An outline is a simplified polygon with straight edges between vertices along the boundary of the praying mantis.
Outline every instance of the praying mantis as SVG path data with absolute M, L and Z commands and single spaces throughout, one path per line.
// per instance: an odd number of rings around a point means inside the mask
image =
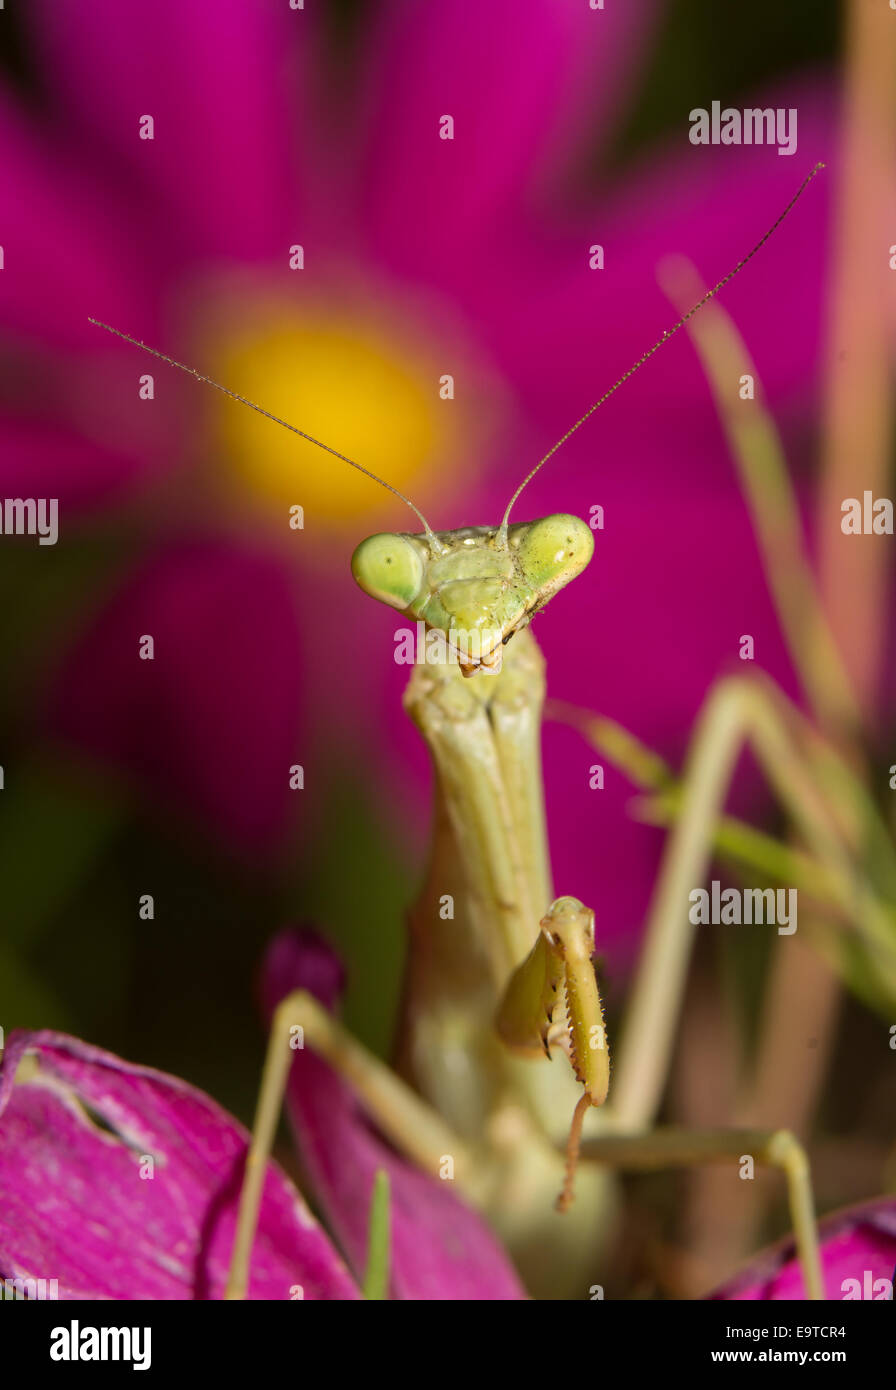
M 812 850 L 835 870 L 845 856 L 782 732 L 781 713 L 743 682 L 725 686 L 708 712 L 675 820 L 657 889 L 627 1022 L 611 1054 L 595 967 L 595 914 L 575 897 L 554 895 L 547 847 L 539 731 L 545 697 L 545 664 L 529 626 L 534 615 L 587 568 L 595 545 L 589 525 L 568 513 L 511 525 L 510 513 L 531 478 L 604 401 L 746 265 L 786 217 L 820 164 L 758 243 L 584 413 L 522 480 L 498 525 L 435 532 L 412 501 L 354 460 L 186 365 L 93 318 L 96 324 L 260 412 L 391 490 L 417 515 L 422 532 L 372 535 L 355 549 L 351 570 L 364 593 L 423 624 L 439 643 L 439 658 L 414 667 L 403 704 L 428 745 L 436 774 L 432 845 L 424 885 L 409 917 L 410 945 L 403 1015 L 394 1070 L 367 1050 L 305 990 L 283 999 L 273 1018 L 244 1179 L 227 1298 L 245 1296 L 264 1176 L 279 1118 L 296 1032 L 352 1086 L 372 1121 L 397 1150 L 439 1181 L 447 1164 L 464 1198 L 482 1211 L 518 1261 L 531 1292 L 588 1285 L 600 1239 L 607 1240 L 613 1205 L 613 1169 L 648 1169 L 708 1162 L 736 1162 L 743 1153 L 784 1171 L 807 1297 L 824 1297 L 811 1185 L 806 1154 L 789 1131 L 690 1131 L 654 1128 L 692 937 L 686 914 L 687 890 L 703 880 L 725 789 L 742 737 L 752 738 Z

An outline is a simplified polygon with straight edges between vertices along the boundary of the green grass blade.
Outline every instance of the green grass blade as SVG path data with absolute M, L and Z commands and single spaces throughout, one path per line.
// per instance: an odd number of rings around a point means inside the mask
M 369 1300 L 382 1301 L 388 1298 L 390 1266 L 390 1191 L 389 1178 L 385 1170 L 379 1169 L 376 1174 L 371 1198 L 367 1260 L 362 1289 L 365 1298 Z

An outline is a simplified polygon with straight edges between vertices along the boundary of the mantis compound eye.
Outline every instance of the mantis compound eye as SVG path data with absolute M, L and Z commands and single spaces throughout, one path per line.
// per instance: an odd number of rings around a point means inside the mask
M 521 539 L 518 550 L 519 562 L 533 587 L 551 594 L 564 586 L 583 571 L 592 557 L 594 545 L 592 531 L 580 518 L 567 514 L 555 514 L 530 524 Z
M 396 609 L 405 610 L 420 591 L 423 579 L 423 562 L 418 552 L 406 538 L 398 534 L 380 533 L 364 540 L 355 550 L 351 563 L 353 576 L 362 590 L 372 597 Z

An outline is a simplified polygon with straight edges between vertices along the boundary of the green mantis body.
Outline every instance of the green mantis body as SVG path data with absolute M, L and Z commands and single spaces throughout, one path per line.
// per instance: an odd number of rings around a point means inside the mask
M 515 671 L 483 700 L 444 681 L 413 682 L 406 702 L 434 753 L 444 811 L 451 826 L 478 940 L 464 956 L 490 955 L 497 1009 L 491 1008 L 498 1034 L 507 1046 L 525 1053 L 542 1050 L 550 1061 L 550 1041 L 562 1040 L 587 1104 L 601 1105 L 607 1096 L 609 1068 L 602 1009 L 591 959 L 594 949 L 594 915 L 573 897 L 547 903 L 549 874 L 541 798 L 533 682 L 526 691 Z M 420 536 L 382 534 L 367 539 L 355 551 L 351 569 L 364 591 L 440 632 L 463 677 L 493 678 L 501 674 L 503 648 L 560 589 L 581 573 L 594 552 L 591 530 L 575 516 L 560 513 L 531 523 Z M 471 720 L 477 731 L 462 760 L 446 724 L 461 726 Z M 521 958 L 537 920 L 542 926 L 534 946 Z M 577 1105 L 571 1145 L 577 1143 L 581 1110 Z M 530 711 L 528 720 L 512 719 L 513 708 Z M 493 744 L 496 753 L 486 776 L 482 773 Z M 572 1198 L 570 1181 L 564 1187 L 564 1206 Z M 488 804 L 471 806 L 471 791 Z M 412 998 L 423 997 L 420 980 Z
M 424 532 L 374 535 L 358 546 L 351 564 L 363 591 L 440 635 L 444 659 L 414 667 L 404 705 L 426 740 L 436 772 L 432 846 L 421 894 L 409 917 L 410 945 L 399 1043 L 394 1071 L 366 1051 L 304 991 L 283 1001 L 275 1015 L 241 1206 L 228 1296 L 240 1297 L 245 1290 L 261 1187 L 290 1061 L 289 1032 L 299 1024 L 308 1043 L 348 1078 L 384 1135 L 436 1178 L 450 1157 L 454 1179 L 468 1200 L 482 1208 L 515 1256 L 531 1291 L 547 1297 L 584 1296 L 597 1254 L 611 1227 L 613 1183 L 607 1165 L 649 1167 L 681 1162 L 728 1161 L 744 1142 L 741 1136 L 650 1134 L 657 1098 L 645 1100 L 641 1077 L 650 1072 L 656 1040 L 649 1018 L 625 1032 L 613 1081 L 601 1002 L 593 965 L 594 916 L 577 898 L 554 896 L 547 847 L 541 773 L 540 727 L 545 688 L 544 661 L 528 627 L 532 616 L 588 565 L 594 546 L 587 524 L 567 513 L 509 526 L 509 510 L 530 477 L 611 392 L 606 392 L 527 476 L 498 525 L 435 533 L 418 511 Z M 805 1160 L 788 1135 L 753 1133 L 756 1156 L 787 1171 L 808 1289 L 817 1297 L 820 1284 Z M 647 944 L 655 959 L 635 1000 L 651 999 L 668 958 L 682 955 L 676 912 L 666 913 Z M 771 232 L 610 389 L 615 390 L 758 250 Z M 586 1115 L 596 1110 L 591 1140 L 581 1141 Z M 580 1148 L 589 1150 L 573 1185 Z

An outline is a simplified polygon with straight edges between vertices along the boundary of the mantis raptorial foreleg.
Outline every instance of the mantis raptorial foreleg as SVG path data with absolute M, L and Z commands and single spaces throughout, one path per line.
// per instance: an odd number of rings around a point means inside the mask
M 525 962 L 513 973 L 497 1016 L 499 1034 L 513 1047 L 533 1049 L 561 1036 L 566 1043 L 575 1074 L 585 1088 L 575 1110 L 567 1148 L 566 1182 L 556 1205 L 565 1211 L 572 1201 L 575 1172 L 580 1159 L 636 1170 L 736 1161 L 748 1154 L 754 1161 L 781 1169 L 786 1177 L 792 1226 L 809 1299 L 822 1299 L 824 1294 L 808 1157 L 794 1135 L 785 1130 L 654 1130 L 632 1135 L 609 1134 L 581 1142 L 582 1121 L 589 1107 L 605 1102 L 609 1085 L 609 1056 L 600 1000 L 591 959 L 593 948 L 593 915 L 574 898 L 557 899 L 541 923 L 542 933 Z M 561 1026 L 552 1021 L 561 986 L 565 993 L 566 1014 Z
M 270 1156 L 281 1111 L 297 1036 L 326 1060 L 352 1087 L 383 1134 L 422 1169 L 437 1174 L 445 1153 L 453 1157 L 455 1177 L 462 1186 L 473 1164 L 468 1151 L 448 1125 L 385 1064 L 361 1045 L 308 991 L 298 990 L 285 997 L 274 1011 L 250 1145 L 248 1150 L 229 1275 L 225 1298 L 244 1299 L 248 1285 L 251 1251 L 257 1224 L 267 1162 Z
M 573 1183 L 578 1162 L 584 1116 L 590 1106 L 602 1106 L 606 1100 L 609 1086 L 610 1066 L 603 1011 L 592 959 L 594 948 L 594 914 L 573 897 L 557 898 L 541 921 L 541 934 L 524 962 L 513 973 L 500 1004 L 496 1021 L 499 1034 L 511 1048 L 531 1052 L 541 1046 L 550 1058 L 550 1043 L 559 1041 L 567 1051 L 575 1076 L 584 1089 L 575 1109 L 569 1135 L 564 1186 L 556 1204 L 559 1211 L 566 1211 L 573 1198 Z M 562 1021 L 554 1018 L 558 1009 L 563 1011 Z

